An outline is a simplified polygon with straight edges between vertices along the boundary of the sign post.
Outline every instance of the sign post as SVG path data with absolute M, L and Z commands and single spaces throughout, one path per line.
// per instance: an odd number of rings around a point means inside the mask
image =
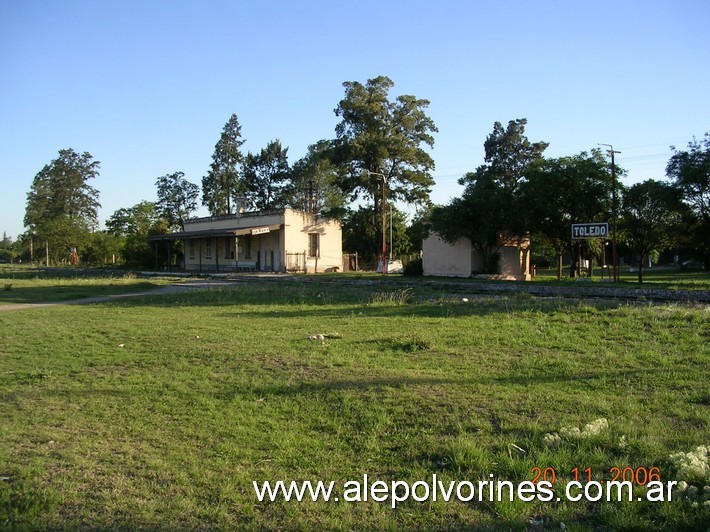
M 606 239 L 609 234 L 609 228 L 608 223 L 583 223 L 579 224 L 572 224 L 572 240 L 595 239 Z

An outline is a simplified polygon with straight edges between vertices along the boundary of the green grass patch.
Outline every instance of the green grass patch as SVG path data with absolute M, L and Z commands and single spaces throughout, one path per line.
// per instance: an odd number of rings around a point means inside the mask
M 580 281 L 569 277 L 569 265 L 563 271 L 563 276 L 562 280 L 557 280 L 555 268 L 538 269 L 533 283 L 554 286 L 573 286 L 579 282 L 602 286 L 614 286 L 627 289 L 639 288 L 644 289 L 693 290 L 710 290 L 710 272 L 682 270 L 676 267 L 667 266 L 648 268 L 644 270 L 644 282 L 639 285 L 637 273 L 630 271 L 628 267 L 619 267 L 619 283 L 615 284 L 608 283 L 608 272 L 603 279 L 600 268 L 595 268 L 593 278 L 584 278 Z M 422 277 L 412 277 L 399 274 L 392 274 L 385 276 L 372 272 L 345 272 L 343 273 L 318 274 L 299 276 L 308 279 L 358 281 L 372 284 L 384 282 L 395 286 L 399 284 L 455 283 L 460 285 L 511 284 L 511 281 L 497 281 L 474 278 L 459 278 L 430 276 Z
M 680 290 L 710 290 L 710 272 L 693 270 L 681 270 L 677 267 L 661 266 L 644 269 L 642 285 L 638 283 L 638 272 L 630 271 L 629 267 L 622 267 L 618 268 L 619 283 L 612 285 L 625 288 L 632 288 Z M 559 281 L 556 278 L 556 269 L 538 269 L 534 281 L 555 285 L 568 286 L 576 281 L 569 278 L 569 266 L 563 270 L 563 279 Z M 583 278 L 584 281 L 599 282 L 608 280 L 607 276 L 602 280 L 600 268 L 595 268 L 593 279 Z
M 517 482 L 533 479 L 535 468 L 555 468 L 558 493 L 574 468 L 591 468 L 596 479 L 609 478 L 611 467 L 658 468 L 663 480 L 686 480 L 701 491 L 710 478 L 688 476 L 681 454 L 709 443 L 710 312 L 703 306 L 590 302 L 522 297 L 446 296 L 431 286 L 404 290 L 365 284 L 273 282 L 88 305 L 0 312 L 0 522 L 12 528 L 268 528 L 272 529 L 529 528 L 608 529 L 704 529 L 709 511 L 691 490 L 669 503 L 502 502 L 406 501 L 393 510 L 387 502 L 258 502 L 251 481 L 333 480 L 340 486 L 348 480 L 427 481 L 435 474 L 442 482 L 502 479 Z M 585 427 L 603 417 L 607 424 L 597 432 Z
M 156 288 L 166 283 L 165 279 L 142 279 L 131 273 L 106 273 L 99 271 L 93 273 L 81 270 L 63 269 L 43 269 L 3 265 L 0 269 L 0 286 L 4 287 L 0 292 L 0 304 L 13 303 L 34 303 L 57 302 L 143 291 Z

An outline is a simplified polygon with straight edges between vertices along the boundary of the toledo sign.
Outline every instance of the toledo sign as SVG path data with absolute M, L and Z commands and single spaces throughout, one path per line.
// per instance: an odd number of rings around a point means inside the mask
M 605 238 L 608 236 L 608 223 L 587 223 L 585 224 L 572 224 L 572 239 L 582 239 Z

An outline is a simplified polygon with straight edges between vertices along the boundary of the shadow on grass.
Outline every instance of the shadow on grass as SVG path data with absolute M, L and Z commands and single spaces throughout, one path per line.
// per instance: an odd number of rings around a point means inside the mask
M 598 381 L 607 390 L 609 381 L 626 381 L 630 379 L 665 375 L 667 370 L 650 367 L 645 368 L 620 371 L 613 369 L 572 374 L 542 374 L 538 371 L 533 375 L 479 376 L 457 377 L 458 378 L 425 376 L 419 377 L 395 376 L 390 377 L 341 379 L 322 382 L 302 382 L 294 384 L 279 384 L 250 387 L 248 393 L 259 396 L 296 396 L 305 394 L 326 395 L 343 391 L 358 391 L 425 386 L 462 386 L 466 387 L 515 386 L 530 388 L 564 384 L 583 387 L 588 391 L 593 391 L 594 383 Z M 220 398 L 230 400 L 244 394 L 245 389 L 218 391 Z M 697 377 L 697 368 L 677 368 L 675 372 L 688 373 L 690 383 Z M 708 398 L 700 394 L 696 400 L 700 404 Z
M 208 307 L 216 309 L 215 318 L 242 318 L 352 317 L 457 317 L 490 315 L 497 313 L 508 314 L 527 311 L 544 313 L 577 312 L 582 305 L 589 313 L 629 305 L 627 301 L 578 298 L 537 297 L 526 294 L 477 294 L 464 288 L 452 293 L 448 286 L 428 285 L 414 288 L 396 289 L 390 287 L 285 283 L 254 284 L 236 283 L 223 288 L 186 289 L 178 293 L 138 297 L 105 303 L 127 307 L 151 307 L 156 309 L 182 307 Z
M 287 280 L 272 282 L 233 282 L 198 280 L 190 281 L 171 287 L 149 281 L 127 283 L 119 278 L 105 278 L 101 280 L 87 280 L 87 284 L 58 284 L 46 286 L 21 286 L 0 292 L 0 303 L 29 303 L 82 302 L 79 300 L 114 296 L 111 301 L 89 300 L 85 302 L 141 308 L 193 307 L 232 308 L 216 317 L 265 317 L 338 316 L 391 317 L 395 316 L 434 317 L 478 316 L 496 313 L 507 314 L 524 311 L 548 313 L 553 312 L 577 312 L 583 306 L 589 312 L 612 309 L 631 304 L 653 304 L 648 300 L 633 301 L 583 296 L 570 291 L 564 295 L 535 295 L 523 292 L 480 293 L 475 285 L 425 282 L 419 285 L 399 286 L 391 284 L 368 284 Z M 151 290 L 161 286 L 165 288 L 164 293 L 138 294 L 131 293 Z M 115 296 L 131 295 L 123 298 Z
M 159 288 L 160 285 L 147 281 L 125 284 L 118 280 L 105 279 L 105 282 L 92 281 L 87 285 L 59 284 L 47 286 L 19 286 L 13 285 L 12 280 L 0 280 L 0 304 L 7 303 L 15 303 L 32 304 L 66 302 L 90 298 L 123 294 L 134 292 L 139 292 Z

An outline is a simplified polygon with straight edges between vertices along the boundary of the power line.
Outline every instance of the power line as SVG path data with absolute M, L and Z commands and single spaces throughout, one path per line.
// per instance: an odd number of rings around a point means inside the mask
M 665 152 L 667 153 L 648 154 L 644 155 L 630 156 L 624 157 L 624 161 L 633 160 L 656 159 L 665 158 L 670 158 L 671 152 Z

